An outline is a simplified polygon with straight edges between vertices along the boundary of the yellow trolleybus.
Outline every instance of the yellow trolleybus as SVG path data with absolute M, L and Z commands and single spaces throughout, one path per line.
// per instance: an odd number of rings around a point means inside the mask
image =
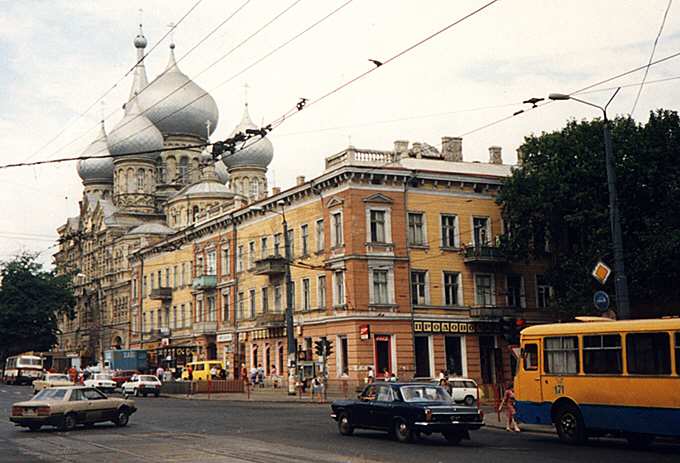
M 517 417 L 521 422 L 537 424 L 554 424 L 561 440 L 571 444 L 581 443 L 591 436 L 613 435 L 627 438 L 633 446 L 649 446 L 656 436 L 680 436 L 680 318 L 615 321 L 595 321 L 540 325 L 524 329 L 521 334 L 521 364 L 515 379 Z

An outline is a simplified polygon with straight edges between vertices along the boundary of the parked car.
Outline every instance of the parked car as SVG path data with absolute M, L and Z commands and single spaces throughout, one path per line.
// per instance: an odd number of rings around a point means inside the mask
M 474 380 L 467 378 L 455 377 L 451 377 L 448 381 L 451 397 L 457 402 L 461 402 L 469 406 L 473 406 L 478 399 L 478 389 L 477 384 Z
M 103 391 L 108 392 L 113 392 L 116 387 L 116 383 L 114 382 L 110 373 L 95 373 L 92 378 L 84 381 L 84 385 L 90 387 L 95 387 Z
M 61 386 L 69 386 L 73 385 L 73 383 L 66 374 L 46 373 L 42 378 L 34 380 L 32 383 L 33 389 L 33 394 L 37 393 L 42 390 L 47 388 Z
M 126 396 L 131 394 L 136 396 L 143 395 L 145 398 L 148 394 L 152 394 L 156 397 L 160 396 L 161 381 L 156 376 L 150 375 L 135 375 L 127 382 L 122 385 L 122 391 Z
M 121 387 L 124 383 L 128 381 L 134 376 L 140 374 L 140 372 L 135 370 L 115 370 L 112 376 L 112 380 L 116 383 L 117 387 Z
M 132 400 L 106 397 L 103 393 L 94 388 L 82 386 L 71 386 L 67 387 L 52 387 L 42 390 L 30 400 L 13 404 L 11 410 L 10 421 L 21 427 L 26 427 L 35 432 L 45 425 L 55 426 L 64 431 L 72 430 L 77 424 L 93 425 L 98 422 L 112 421 L 118 426 L 127 426 L 130 415 L 136 411 L 136 406 Z
M 368 384 L 356 400 L 339 400 L 332 403 L 332 418 L 337 421 L 340 434 L 351 435 L 357 428 L 384 430 L 390 432 L 401 442 L 408 442 L 423 434 L 441 433 L 448 442 L 455 445 L 465 438 L 469 438 L 469 431 L 478 429 L 484 425 L 482 412 L 478 408 L 454 404 L 451 397 L 444 388 L 428 383 L 392 383 L 386 382 Z

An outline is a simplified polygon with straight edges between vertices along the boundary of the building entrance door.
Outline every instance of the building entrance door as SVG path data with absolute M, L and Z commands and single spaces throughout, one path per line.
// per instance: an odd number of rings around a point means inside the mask
M 416 369 L 415 376 L 423 378 L 431 377 L 432 373 L 430 369 L 430 361 L 429 338 L 428 336 L 415 336 L 415 349 Z
M 391 354 L 391 345 L 390 336 L 386 335 L 375 335 L 375 355 L 376 377 L 378 377 L 386 369 L 391 372 L 391 364 L 390 360 Z
M 446 369 L 451 376 L 463 376 L 464 372 L 463 371 L 462 352 L 461 343 L 465 339 L 459 336 L 445 336 Z

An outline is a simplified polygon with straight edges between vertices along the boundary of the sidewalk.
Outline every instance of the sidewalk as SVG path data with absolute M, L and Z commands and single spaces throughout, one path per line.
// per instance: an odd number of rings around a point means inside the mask
M 290 396 L 285 389 L 281 388 L 277 389 L 267 388 L 256 388 L 251 391 L 250 396 L 246 393 L 234 393 L 194 394 L 190 397 L 180 394 L 162 394 L 163 397 L 186 400 L 242 401 L 278 403 L 293 403 L 309 405 L 328 406 L 332 401 L 345 398 L 344 396 L 336 395 L 329 395 L 326 402 L 321 404 L 313 400 L 309 391 L 301 396 L 300 395 Z M 485 424 L 489 428 L 505 430 L 506 422 L 505 423 L 506 416 L 504 412 L 500 414 L 500 421 L 498 415 L 494 408 L 490 405 L 482 404 L 481 408 L 484 413 Z M 554 434 L 555 432 L 552 426 L 520 424 L 522 431 L 549 434 Z

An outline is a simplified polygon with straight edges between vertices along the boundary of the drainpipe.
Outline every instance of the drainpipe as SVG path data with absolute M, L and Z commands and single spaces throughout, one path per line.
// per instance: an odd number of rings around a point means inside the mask
M 413 375 L 415 378 L 416 368 L 416 346 L 414 326 L 415 317 L 414 316 L 414 309 L 410 292 L 411 290 L 410 278 L 411 270 L 411 260 L 410 249 L 408 241 L 408 190 L 409 186 L 412 181 L 417 181 L 415 171 L 412 171 L 404 183 L 403 199 L 405 214 L 405 236 L 407 263 L 407 276 L 409 283 L 408 287 L 409 289 L 409 303 L 411 311 L 411 325 L 410 329 L 412 338 L 413 360 Z

